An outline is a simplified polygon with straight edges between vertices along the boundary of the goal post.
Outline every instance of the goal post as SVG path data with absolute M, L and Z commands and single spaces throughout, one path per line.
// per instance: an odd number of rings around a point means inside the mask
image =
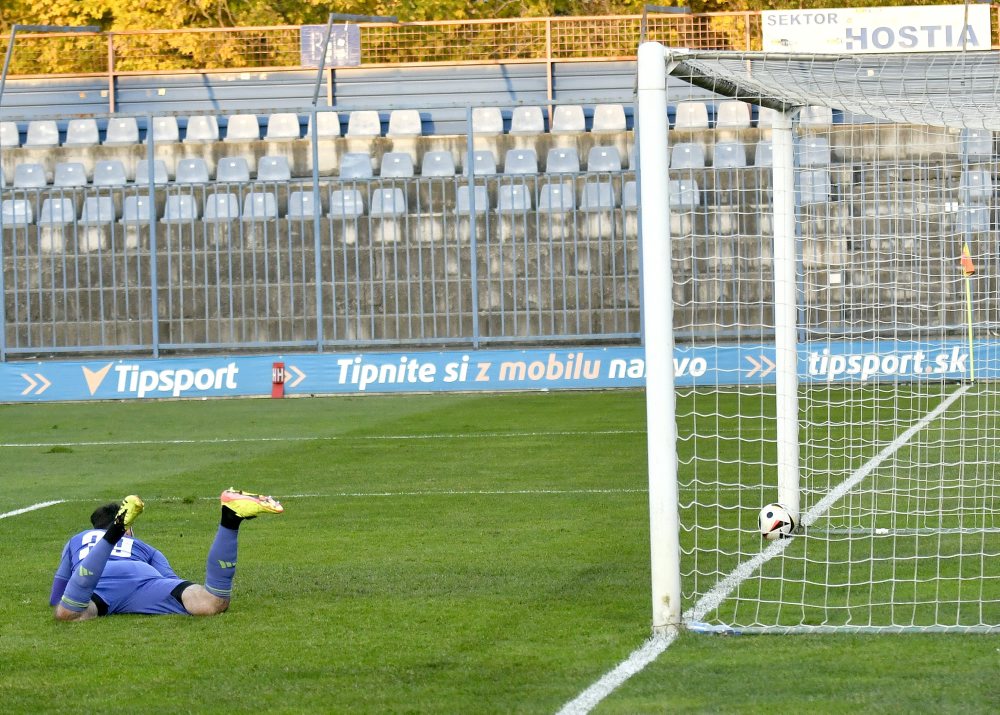
M 643 43 L 638 54 L 636 138 L 639 162 L 643 336 L 645 346 L 653 632 L 688 626 L 760 632 L 1000 632 L 1000 261 L 994 232 L 1000 220 L 997 201 L 1000 53 L 893 56 L 786 55 L 670 50 L 657 43 Z M 753 124 L 670 128 L 669 109 L 683 99 L 754 106 Z M 800 524 L 793 537 L 769 542 L 758 533 L 758 511 L 769 502 L 781 502 Z

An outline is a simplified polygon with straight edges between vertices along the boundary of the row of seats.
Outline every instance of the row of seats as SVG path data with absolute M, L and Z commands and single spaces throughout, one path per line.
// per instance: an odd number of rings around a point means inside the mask
M 241 203 L 237 193 L 217 192 L 206 195 L 203 207 L 192 194 L 170 195 L 166 197 L 163 214 L 159 219 L 165 222 L 184 222 L 202 219 L 210 221 L 243 219 L 249 221 L 278 219 L 279 213 L 278 196 L 272 192 L 248 192 Z M 72 197 L 43 199 L 37 222 L 38 226 L 56 226 L 77 223 L 84 225 L 108 224 L 120 219 L 122 223 L 148 223 L 152 217 L 152 203 L 147 196 L 125 196 L 120 218 L 112 197 L 86 197 L 79 217 Z M 637 209 L 636 181 L 624 182 L 620 204 L 611 181 L 594 181 L 585 183 L 578 203 L 574 183 L 566 181 L 539 186 L 537 208 L 540 212 L 597 211 L 616 208 Z M 484 213 L 492 209 L 502 213 L 528 211 L 534 208 L 532 188 L 522 185 L 502 185 L 497 188 L 496 206 L 492 206 L 486 186 L 476 186 L 472 192 L 468 185 L 457 188 L 455 207 L 457 214 Z M 377 218 L 393 218 L 405 216 L 407 212 L 406 196 L 401 188 L 377 188 L 367 196 L 368 215 Z M 330 192 L 328 217 L 355 218 L 365 215 L 366 197 L 359 189 L 335 189 Z M 0 214 L 4 227 L 22 227 L 35 223 L 31 201 L 24 199 L 5 199 L 0 204 Z M 294 191 L 289 194 L 285 219 L 311 219 L 315 214 L 314 195 L 309 191 Z

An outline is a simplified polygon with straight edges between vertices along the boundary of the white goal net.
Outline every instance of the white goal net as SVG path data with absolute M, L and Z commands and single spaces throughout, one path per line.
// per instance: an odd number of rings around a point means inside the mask
M 887 56 L 782 56 L 739 53 L 675 53 L 649 42 L 640 48 L 638 128 L 648 409 L 654 628 L 685 625 L 751 631 L 1000 631 L 1000 247 L 996 238 L 1000 65 L 999 53 Z M 762 539 L 757 513 L 769 503 L 782 503 L 798 522 L 791 538 Z M 708 124 L 688 121 L 690 107 L 706 106 Z

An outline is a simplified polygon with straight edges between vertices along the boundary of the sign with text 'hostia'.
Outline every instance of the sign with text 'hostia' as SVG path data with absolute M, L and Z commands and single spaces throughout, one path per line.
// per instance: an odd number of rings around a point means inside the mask
M 353 24 L 332 26 L 324 65 L 329 68 L 361 65 L 361 43 L 359 26 Z M 323 25 L 301 26 L 300 37 L 301 64 L 305 66 L 319 67 L 327 26 Z
M 796 52 L 834 54 L 961 51 L 990 50 L 991 46 L 990 6 L 986 4 L 953 5 L 806 10 L 779 10 L 762 12 L 764 52 Z

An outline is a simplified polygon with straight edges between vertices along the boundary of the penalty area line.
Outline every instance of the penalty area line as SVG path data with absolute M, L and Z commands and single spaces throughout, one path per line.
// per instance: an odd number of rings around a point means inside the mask
M 41 502 L 19 509 L 3 513 L 0 513 L 0 520 L 19 515 L 65 502 L 65 500 L 53 500 L 51 501 Z

